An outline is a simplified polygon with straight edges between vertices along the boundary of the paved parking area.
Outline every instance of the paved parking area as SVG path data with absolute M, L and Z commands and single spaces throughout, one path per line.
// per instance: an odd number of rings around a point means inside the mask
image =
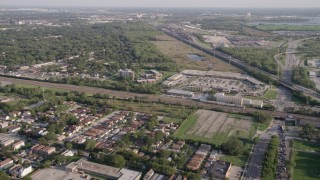
M 285 125 L 284 124 L 283 122 L 278 122 L 278 134 L 280 142 L 279 146 L 278 155 L 278 163 L 276 171 L 276 179 L 286 179 L 288 178 L 286 161 L 287 161 L 288 154 L 288 150 L 287 149 L 289 148 L 288 145 L 289 144 L 285 139 L 284 129 L 281 128 Z
M 240 177 L 243 170 L 241 167 L 236 166 L 232 166 L 231 169 L 229 177 L 230 180 L 239 180 Z

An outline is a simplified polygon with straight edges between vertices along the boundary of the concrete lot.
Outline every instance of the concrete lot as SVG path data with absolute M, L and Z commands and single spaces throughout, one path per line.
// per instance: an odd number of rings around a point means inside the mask
M 182 74 L 181 78 L 172 81 L 168 84 L 169 81 L 165 81 L 164 84 L 172 88 L 180 89 L 184 90 L 205 92 L 214 89 L 224 90 L 225 91 L 238 92 L 244 95 L 263 95 L 266 90 L 267 89 L 261 88 L 256 88 L 253 84 L 249 82 L 244 80 L 240 80 L 232 78 L 207 77 L 201 76 L 191 76 L 183 74 Z
M 240 177 L 243 170 L 241 167 L 236 166 L 232 166 L 231 169 L 229 177 L 230 180 L 239 180 Z

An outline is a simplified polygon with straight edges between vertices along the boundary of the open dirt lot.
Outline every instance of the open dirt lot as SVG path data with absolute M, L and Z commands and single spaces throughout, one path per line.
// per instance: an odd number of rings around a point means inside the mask
M 182 138 L 200 140 L 217 144 L 221 144 L 227 140 L 230 137 L 234 135 L 245 138 L 250 138 L 254 134 L 254 130 L 252 125 L 252 121 L 250 117 L 232 115 L 230 114 L 212 111 L 206 110 L 198 110 L 193 116 L 197 118 L 190 118 L 186 120 L 177 134 L 178 136 L 182 136 Z
M 161 35 L 156 38 L 157 40 L 152 42 L 158 49 L 174 61 L 181 65 L 186 69 L 205 70 L 207 70 L 209 64 L 212 64 L 213 66 L 212 70 L 223 71 L 241 72 L 241 70 L 229 65 L 221 60 L 217 59 L 206 54 L 181 42 L 178 41 L 166 35 Z M 187 55 L 190 54 L 196 54 L 205 58 L 204 59 L 203 61 L 197 61 L 190 59 Z

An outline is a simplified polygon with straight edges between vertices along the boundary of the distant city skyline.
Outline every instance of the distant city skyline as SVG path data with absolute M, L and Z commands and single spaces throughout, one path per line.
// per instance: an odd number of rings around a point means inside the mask
M 173 7 L 190 8 L 194 7 L 196 8 L 211 7 L 242 8 L 320 8 L 320 0 L 53 0 L 24 0 L 26 1 L 18 0 L 0 0 L 0 6 L 48 6 L 87 7 Z

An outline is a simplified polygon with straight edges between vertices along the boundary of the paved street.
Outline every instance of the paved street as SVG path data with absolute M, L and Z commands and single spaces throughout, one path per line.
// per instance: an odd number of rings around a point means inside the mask
M 292 82 L 292 70 L 294 66 L 298 66 L 299 64 L 299 58 L 296 57 L 294 53 L 299 44 L 302 40 L 301 38 L 300 40 L 296 40 L 294 41 L 290 40 L 288 43 L 288 47 L 285 54 L 286 54 L 285 64 L 280 66 L 282 67 L 282 75 L 281 79 L 282 79 L 288 82 Z M 285 107 L 291 107 L 295 105 L 291 102 L 291 91 L 283 87 L 280 87 L 279 90 L 276 100 L 274 104 L 278 111 L 284 111 Z M 278 63 L 282 64 L 279 62 L 278 62 Z
M 259 140 L 258 142 L 254 147 L 252 154 L 251 154 L 249 162 L 245 171 L 244 180 L 257 180 L 261 178 L 261 177 L 263 162 L 265 154 L 267 148 L 272 135 L 277 135 L 278 131 L 277 125 L 276 124 L 272 124 L 270 128 L 264 133 L 259 136 Z

